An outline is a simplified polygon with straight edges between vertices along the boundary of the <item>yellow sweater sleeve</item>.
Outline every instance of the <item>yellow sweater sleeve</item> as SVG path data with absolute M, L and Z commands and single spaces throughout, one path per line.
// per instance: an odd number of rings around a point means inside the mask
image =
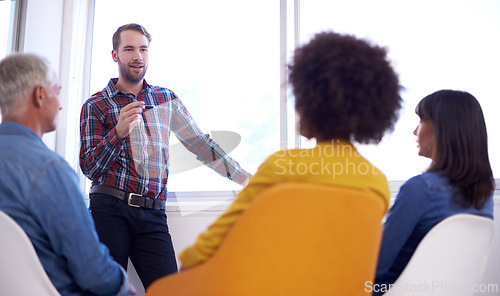
M 279 176 L 273 173 L 273 167 L 275 156 L 271 156 L 261 165 L 255 175 L 251 177 L 247 186 L 239 193 L 234 201 L 224 214 L 223 214 L 203 233 L 199 235 L 194 245 L 185 249 L 179 256 L 183 268 L 189 268 L 201 263 L 212 256 L 232 226 L 238 219 L 241 214 L 248 208 L 255 197 L 263 190 L 267 187 L 282 180 Z
M 184 268 L 189 268 L 201 263 L 213 255 L 233 225 L 244 211 L 250 206 L 255 197 L 265 189 L 275 184 L 285 182 L 298 182 L 319 183 L 344 186 L 360 189 L 371 193 L 381 198 L 387 208 L 389 197 L 388 185 L 384 175 L 363 158 L 358 155 L 356 150 L 348 143 L 344 144 L 340 147 L 352 147 L 350 153 L 337 157 L 327 157 L 319 151 L 323 147 L 319 146 L 313 150 L 296 150 L 280 151 L 270 156 L 250 179 L 248 184 L 238 195 L 226 212 L 222 215 L 203 233 L 199 235 L 194 245 L 187 248 L 178 256 Z M 344 166 L 341 174 L 333 175 L 333 168 L 338 168 L 339 163 Z M 320 173 L 320 163 L 326 171 L 331 173 Z

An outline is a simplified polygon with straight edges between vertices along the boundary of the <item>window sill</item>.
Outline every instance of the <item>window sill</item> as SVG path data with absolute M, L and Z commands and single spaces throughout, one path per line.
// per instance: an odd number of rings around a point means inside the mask
M 169 192 L 167 197 L 166 210 L 167 213 L 179 213 L 183 215 L 190 213 L 220 213 L 225 211 L 229 207 L 239 191 L 235 190 L 229 191 L 197 191 Z M 390 205 L 392 205 L 400 187 L 404 184 L 404 181 L 393 181 L 389 183 L 390 196 L 391 195 Z M 500 180 L 495 180 L 499 185 L 494 192 L 494 206 L 500 205 Z M 85 200 L 86 205 L 88 206 L 88 196 Z
M 166 208 L 166 212 L 178 212 L 182 213 L 191 212 L 223 212 L 229 207 L 235 197 L 238 193 L 238 191 L 191 191 L 189 192 L 169 192 L 167 197 Z
M 198 212 L 211 213 L 219 213 L 224 211 L 229 207 L 239 191 L 234 190 L 232 191 L 197 191 L 175 192 L 169 192 L 167 197 L 166 212 L 171 213 L 183 213 L 181 214 Z M 391 197 L 390 204 L 392 205 L 400 187 L 404 184 L 405 181 L 391 181 L 389 184 L 389 189 Z M 500 205 L 500 185 L 494 190 L 494 205 Z M 497 184 L 500 184 L 500 180 L 497 180 Z

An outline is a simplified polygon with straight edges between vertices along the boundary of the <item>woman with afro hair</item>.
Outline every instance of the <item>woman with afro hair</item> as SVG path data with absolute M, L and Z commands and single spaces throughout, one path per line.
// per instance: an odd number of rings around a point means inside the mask
M 189 247 L 180 254 L 183 270 L 201 263 L 211 257 L 223 240 L 227 232 L 260 192 L 278 183 L 289 182 L 306 182 L 349 187 L 365 191 L 379 198 L 385 206 L 384 214 L 389 204 L 389 190 L 385 175 L 357 152 L 352 142 L 365 143 L 379 143 L 387 131 L 392 130 L 397 119 L 402 100 L 399 94 L 401 88 L 398 77 L 387 58 L 386 49 L 349 35 L 344 35 L 332 32 L 323 32 L 318 34 L 308 43 L 296 50 L 292 62 L 289 66 L 289 78 L 295 97 L 295 107 L 300 119 L 300 133 L 307 138 L 317 140 L 317 146 L 311 149 L 295 149 L 278 151 L 265 160 L 226 212 L 213 223 L 204 233 L 200 234 L 195 244 Z

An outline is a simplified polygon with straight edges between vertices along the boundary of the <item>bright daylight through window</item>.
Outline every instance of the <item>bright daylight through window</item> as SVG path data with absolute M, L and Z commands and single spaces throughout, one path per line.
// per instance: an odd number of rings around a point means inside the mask
M 498 13 L 500 9 L 500 1 L 483 0 L 473 1 L 434 0 L 410 1 L 388 0 L 379 1 L 361 0 L 346 1 L 336 0 L 327 1 L 317 0 L 300 1 L 300 20 L 301 42 L 306 42 L 314 33 L 329 29 L 362 37 L 388 48 L 391 59 L 405 89 L 402 93 L 405 104 L 394 132 L 386 136 L 378 146 L 360 146 L 358 150 L 384 172 L 389 181 L 404 180 L 420 173 L 428 167 L 428 159 L 417 156 L 416 139 L 412 133 L 419 121 L 414 111 L 417 103 L 425 96 L 440 89 L 452 89 L 468 91 L 476 97 L 482 106 L 488 130 L 490 160 L 496 179 L 500 173 L 500 158 L 495 151 L 500 151 L 500 117 L 496 114 L 500 108 L 497 85 L 499 80 L 500 58 L 500 20 Z
M 0 59 L 1 59 L 11 52 L 13 37 L 13 30 L 15 9 L 16 1 L 0 1 Z M 0 113 L 0 123 L 2 118 Z
M 145 79 L 150 84 L 169 88 L 177 94 L 204 132 L 209 133 L 227 152 L 233 148 L 229 155 L 239 162 L 242 167 L 252 173 L 267 156 L 279 149 L 279 6 L 272 1 L 261 0 L 244 2 L 227 0 L 206 1 L 202 0 L 174 1 L 162 1 L 146 0 L 139 3 L 143 7 L 151 7 L 146 14 L 140 13 L 134 8 L 138 2 L 129 0 L 121 1 L 102 1 L 96 0 L 95 13 L 90 93 L 94 93 L 103 89 L 111 77 L 117 77 L 117 67 L 111 59 L 111 37 L 115 30 L 123 24 L 134 22 L 141 24 L 151 33 L 150 62 Z M 221 177 L 203 165 L 189 171 L 196 157 L 188 152 L 172 137 L 170 156 L 171 161 L 168 191 L 239 190 L 241 186 Z
M 15 5 L 15 1 L 0 1 L 0 59 L 6 56 L 11 50 L 12 39 L 13 21 L 12 17 L 14 13 Z
M 148 83 L 172 89 L 181 99 L 202 129 L 213 136 L 251 174 L 266 157 L 280 148 L 280 119 L 280 101 L 280 1 L 266 1 L 198 0 L 176 1 L 145 0 L 140 2 L 141 7 L 149 7 L 147 13 L 137 13 L 137 1 L 129 0 L 118 1 L 96 0 L 95 7 L 90 94 L 103 89 L 111 77 L 117 77 L 117 67 L 111 59 L 111 36 L 120 25 L 136 22 L 145 26 L 151 34 L 150 63 L 146 79 Z M 416 2 L 392 0 L 375 1 L 365 0 L 341 1 L 308 0 L 299 2 L 299 43 L 307 42 L 318 31 L 329 30 L 356 35 L 388 48 L 390 56 L 405 88 L 402 93 L 405 104 L 394 132 L 386 136 L 380 145 L 359 145 L 359 151 L 385 173 L 390 181 L 405 180 L 425 170 L 429 161 L 417 155 L 415 137 L 412 133 L 419 120 L 414 113 L 415 104 L 427 94 L 446 88 L 469 91 L 481 102 L 488 128 L 490 157 L 495 176 L 500 173 L 500 156 L 492 152 L 500 150 L 500 117 L 495 114 L 499 109 L 496 86 L 498 78 L 500 43 L 500 1 L 482 0 L 475 1 L 427 0 Z M 194 158 L 181 150 L 181 144 L 171 142 L 171 172 L 168 191 L 237 190 L 241 187 L 201 166 L 191 169 Z M 294 29 L 288 21 L 287 34 L 293 33 Z M 294 120 L 288 120 L 289 130 L 293 130 Z M 288 89 L 289 102 L 294 102 Z M 293 13 L 289 13 L 288 20 L 293 19 Z M 291 7 L 294 1 L 286 1 Z

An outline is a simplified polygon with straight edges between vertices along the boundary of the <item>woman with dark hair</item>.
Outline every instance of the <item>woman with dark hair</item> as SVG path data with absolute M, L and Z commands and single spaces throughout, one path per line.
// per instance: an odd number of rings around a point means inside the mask
M 180 258 L 183 268 L 189 268 L 206 260 L 216 251 L 228 231 L 259 193 L 275 184 L 285 182 L 306 182 L 344 186 L 362 190 L 378 197 L 384 206 L 384 214 L 388 207 L 389 195 L 388 185 L 384 174 L 358 153 L 352 142 L 367 143 L 378 143 L 386 131 L 392 129 L 397 119 L 401 104 L 399 79 L 388 61 L 385 49 L 348 35 L 343 35 L 331 32 L 325 32 L 316 35 L 311 41 L 295 51 L 293 62 L 289 67 L 290 73 L 290 80 L 296 100 L 296 110 L 300 117 L 300 131 L 303 136 L 316 139 L 318 144 L 313 149 L 300 149 L 282 150 L 271 155 L 259 168 L 255 175 L 251 177 L 248 185 L 240 192 L 230 208 L 199 236 L 196 243 L 182 252 Z
M 385 224 L 375 283 L 374 295 L 380 295 L 393 284 L 405 267 L 422 239 L 432 227 L 449 216 L 460 213 L 468 213 L 493 218 L 493 205 L 492 196 L 495 186 L 488 155 L 487 134 L 482 110 L 476 98 L 467 92 L 451 90 L 441 90 L 424 97 L 417 106 L 415 110 L 421 121 L 413 133 L 417 136 L 418 155 L 432 159 L 430 167 L 426 172 L 410 179 L 402 186 L 388 215 Z

